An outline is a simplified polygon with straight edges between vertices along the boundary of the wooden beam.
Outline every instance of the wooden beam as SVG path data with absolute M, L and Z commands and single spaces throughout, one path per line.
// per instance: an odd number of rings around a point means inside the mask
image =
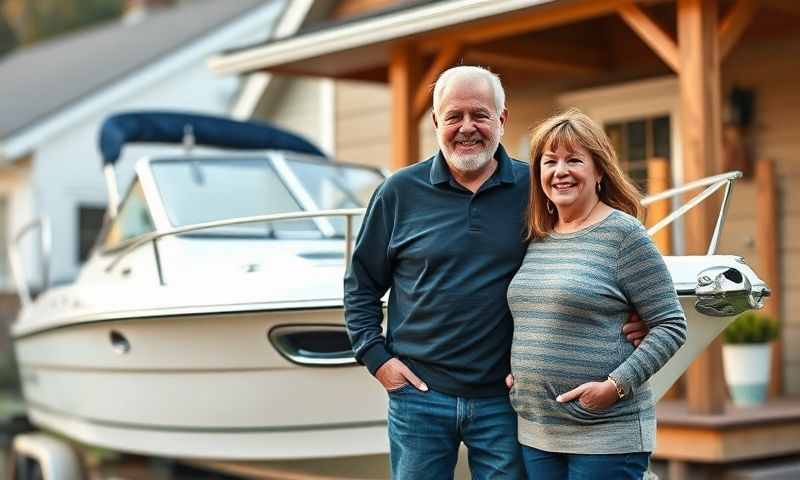
M 392 154 L 391 165 L 394 170 L 413 164 L 419 160 L 419 131 L 417 118 L 414 113 L 414 100 L 419 82 L 421 69 L 418 52 L 413 44 L 397 44 L 392 50 L 389 68 L 389 79 L 392 99 L 391 130 Z
M 446 69 L 454 64 L 459 58 L 463 50 L 461 43 L 448 43 L 437 55 L 432 64 L 424 74 L 417 88 L 414 100 L 414 115 L 418 122 L 431 106 L 431 97 L 434 84 L 439 75 Z
M 755 178 L 757 195 L 756 238 L 755 243 L 759 267 L 759 274 L 769 287 L 772 295 L 766 300 L 764 310 L 768 314 L 775 318 L 780 320 L 781 306 L 781 297 L 779 249 L 780 239 L 778 233 L 778 226 L 780 222 L 777 191 L 778 185 L 777 175 L 774 162 L 768 159 L 758 160 L 755 166 Z M 771 396 L 776 396 L 782 394 L 783 374 L 782 344 L 780 337 L 773 345 L 769 389 Z
M 679 73 L 681 66 L 680 57 L 676 43 L 667 32 L 666 32 L 645 12 L 635 4 L 631 3 L 622 6 L 616 10 L 623 20 L 674 72 Z
M 720 66 L 717 36 L 717 0 L 678 0 L 677 15 L 680 61 L 679 78 L 681 123 L 680 128 L 682 144 L 684 180 L 688 182 L 719 172 L 721 145 L 721 133 Z M 723 412 L 725 407 L 725 388 L 722 380 L 721 341 L 717 339 L 700 355 L 687 372 L 687 399 L 690 411 L 694 413 L 714 414 Z M 708 200 L 685 215 L 685 225 L 687 254 L 705 254 L 709 242 L 713 223 Z
M 758 2 L 754 0 L 738 0 L 725 17 L 720 24 L 718 29 L 719 39 L 720 58 L 723 59 L 728 55 L 751 22 L 759 6 Z
M 605 71 L 604 68 L 572 61 L 568 58 L 556 59 L 533 56 L 521 56 L 510 53 L 471 49 L 465 55 L 465 59 L 469 62 L 501 68 L 507 68 L 532 73 L 550 72 L 568 74 L 596 74 Z
M 557 2 L 553 4 L 537 6 L 526 11 L 492 17 L 445 29 L 436 32 L 419 40 L 424 51 L 437 50 L 442 43 L 451 41 L 455 38 L 467 45 L 483 43 L 517 34 L 529 32 L 575 22 L 612 13 L 620 6 L 630 2 L 630 0 L 580 0 L 567 3 Z

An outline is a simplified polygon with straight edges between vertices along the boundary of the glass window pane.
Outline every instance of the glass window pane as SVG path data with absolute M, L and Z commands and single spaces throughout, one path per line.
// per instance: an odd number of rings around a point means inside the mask
M 117 216 L 110 226 L 103 242 L 104 248 L 113 248 L 128 240 L 140 235 L 150 232 L 154 230 L 154 226 L 151 218 L 148 209 L 140 183 L 137 181 L 131 188 L 126 198 L 122 203 L 119 209 Z
M 353 166 L 328 164 L 317 162 L 289 159 L 288 164 L 319 209 L 326 210 L 365 207 L 374 191 L 383 180 L 383 176 L 373 169 Z M 344 235 L 346 226 L 344 217 L 328 219 L 338 235 Z M 355 217 L 354 231 L 358 231 L 360 224 L 360 217 Z
M 181 226 L 235 218 L 303 211 L 301 207 L 266 158 L 205 158 L 191 160 L 181 159 L 152 161 L 151 167 L 163 204 L 172 225 Z M 252 236 L 275 236 L 285 233 L 293 235 L 320 237 L 321 233 L 313 221 L 304 219 L 294 221 L 268 222 L 228 226 L 197 232 L 201 235 Z
M 624 137 L 623 125 L 619 123 L 615 123 L 606 125 L 605 130 L 614 149 L 619 160 L 622 161 L 626 156 L 624 149 L 625 142 Z
M 627 143 L 627 160 L 631 162 L 641 161 L 646 159 L 647 144 L 646 133 L 646 124 L 645 120 L 627 122 Z
M 670 119 L 669 116 L 664 116 L 653 119 L 653 151 L 655 156 L 668 159 L 671 158 Z

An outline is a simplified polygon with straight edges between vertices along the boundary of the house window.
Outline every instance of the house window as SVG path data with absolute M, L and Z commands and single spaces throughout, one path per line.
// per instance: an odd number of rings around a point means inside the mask
M 79 205 L 78 210 L 78 259 L 81 264 L 88 259 L 89 254 L 102 228 L 106 207 Z
M 671 159 L 671 144 L 670 119 L 668 115 L 659 116 L 643 117 L 623 121 L 607 122 L 604 127 L 618 156 L 622 168 L 643 192 L 647 192 L 647 163 L 649 159 L 659 157 L 667 159 Z

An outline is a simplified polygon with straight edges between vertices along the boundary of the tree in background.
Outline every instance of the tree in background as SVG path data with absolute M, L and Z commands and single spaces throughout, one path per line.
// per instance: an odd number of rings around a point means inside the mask
M 14 31 L 4 15 L 0 11 L 0 58 L 14 49 L 18 43 L 16 35 Z
M 24 46 L 92 25 L 117 18 L 128 9 L 143 6 L 166 6 L 176 3 L 176 0 L 1 0 L 0 13 L 6 19 L 0 18 L 0 55 L 16 44 Z M 3 31 L 3 25 L 10 26 L 15 41 L 11 41 Z

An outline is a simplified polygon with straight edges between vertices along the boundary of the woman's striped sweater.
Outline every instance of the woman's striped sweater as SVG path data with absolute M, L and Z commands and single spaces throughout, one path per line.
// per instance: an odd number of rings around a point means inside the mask
M 508 288 L 508 301 L 515 323 L 511 359 L 515 383 L 511 393 L 512 403 L 519 416 L 519 440 L 522 444 L 552 452 L 600 454 L 652 451 L 655 447 L 655 417 L 652 397 L 647 381 L 683 344 L 686 334 L 686 320 L 664 261 L 639 221 L 629 215 L 616 210 L 603 220 L 580 231 L 568 234 L 552 234 L 544 239 L 531 242 L 524 261 Z M 555 397 L 585 382 L 605 380 L 610 374 L 626 391 L 626 397 L 602 412 L 584 409 L 577 400 L 563 404 L 556 402 Z M 649 325 L 650 332 L 637 349 L 623 337 L 622 327 L 632 309 Z

